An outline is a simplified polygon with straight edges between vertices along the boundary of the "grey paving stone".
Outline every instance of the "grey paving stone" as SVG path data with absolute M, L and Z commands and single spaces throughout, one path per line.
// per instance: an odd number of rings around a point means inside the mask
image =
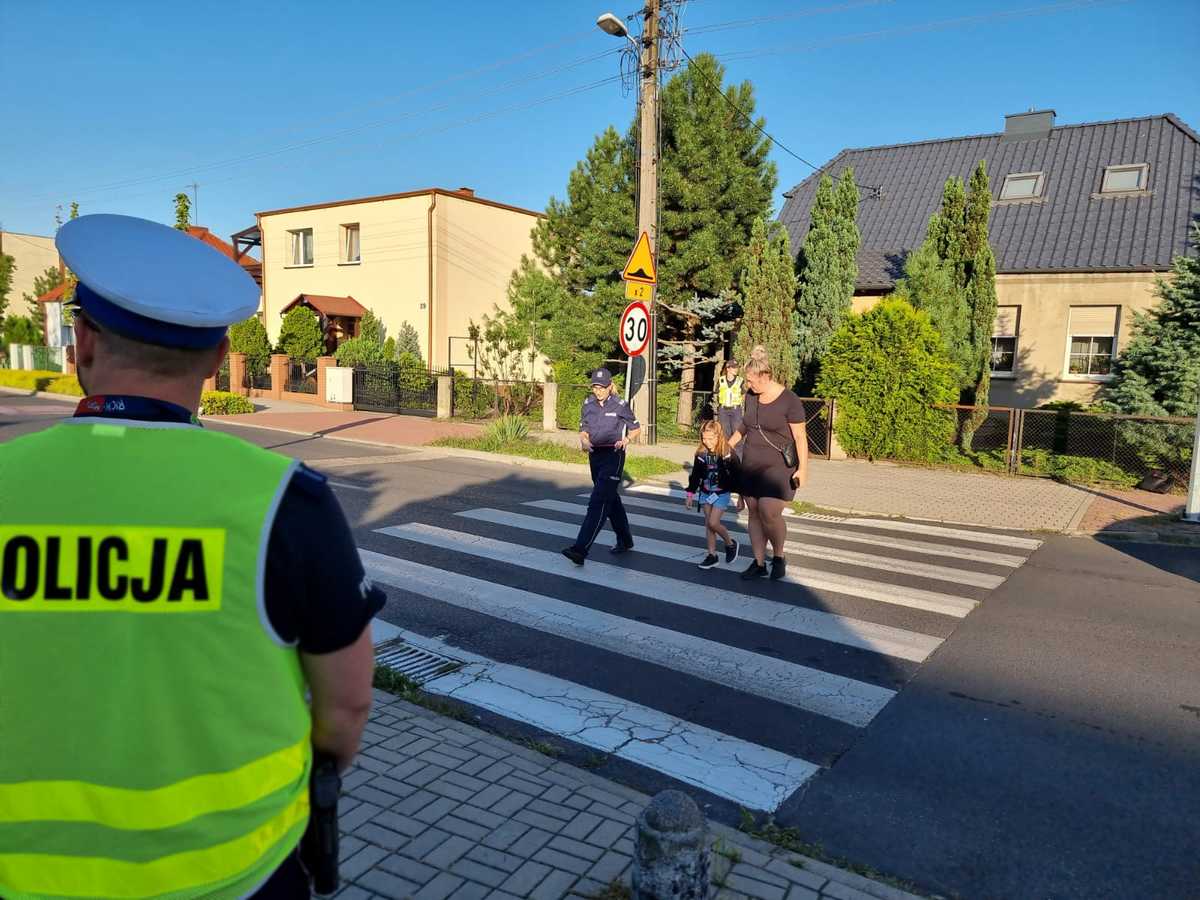
M 339 828 L 344 831 L 351 831 L 372 818 L 383 809 L 370 803 L 362 802 L 348 813 L 339 813 Z
M 552 763 L 550 758 L 531 751 L 526 751 L 522 748 L 513 748 L 514 752 L 505 759 L 512 766 L 531 776 L 539 776 L 549 768 Z
M 394 778 L 384 775 L 377 775 L 369 781 L 369 787 L 394 795 L 398 800 L 409 796 L 418 789 Z
M 436 765 L 451 770 L 455 769 L 463 763 L 476 758 L 478 754 L 447 744 L 442 744 L 437 747 L 422 752 L 418 758 L 430 764 Z
M 450 798 L 460 803 L 464 803 L 473 799 L 479 792 L 467 789 L 459 785 L 448 782 L 444 777 L 429 784 L 428 789 L 437 793 L 445 797 Z
M 516 771 L 512 766 L 500 761 L 493 761 L 490 765 L 478 773 L 478 777 L 489 782 L 495 782 Z
M 613 845 L 612 849 L 618 852 L 632 857 L 635 849 L 633 838 L 627 836 L 620 839 Z
M 508 852 L 527 858 L 531 857 L 547 843 L 553 837 L 551 833 L 536 828 L 532 828 L 506 848 Z
M 435 828 L 430 828 L 412 840 L 402 849 L 402 853 L 406 856 L 413 859 L 422 860 L 451 836 L 447 833 Z
M 459 818 L 448 814 L 438 822 L 438 826 L 451 833 L 468 839 L 476 843 L 480 841 L 490 833 L 492 829 Z
M 404 751 L 406 755 L 413 756 L 405 749 L 421 739 L 418 735 L 408 731 L 403 731 L 395 734 L 383 743 L 383 747 L 389 750 L 397 752 Z
M 404 779 L 407 783 L 421 787 L 425 787 L 443 776 L 448 770 L 441 766 L 433 764 L 427 764 L 423 769 L 408 776 Z
M 413 884 L 379 869 L 373 869 L 357 879 L 358 884 L 364 886 L 376 894 L 391 900 L 407 900 L 419 889 L 419 885 Z
M 370 843 L 391 851 L 397 850 L 410 840 L 409 836 L 404 835 L 386 828 L 380 827 L 374 820 L 363 824 L 355 831 L 355 835 Z
M 579 878 L 571 873 L 557 870 L 551 872 L 529 895 L 532 900 L 558 900 L 568 894 L 571 888 Z
M 534 799 L 529 794 L 513 790 L 499 801 L 489 807 L 492 812 L 507 817 L 511 817 L 521 810 Z
M 444 776 L 441 780 L 448 783 L 455 784 L 474 793 L 480 792 L 485 788 L 489 786 L 489 781 L 473 777 L 457 771 L 451 771 Z
M 536 812 L 530 809 L 523 809 L 515 814 L 513 818 L 532 826 L 556 833 L 564 824 L 562 820 Z
M 579 812 L 559 833 L 574 840 L 583 840 L 595 831 L 604 820 L 594 814 L 586 812 Z
M 877 900 L 874 896 L 838 881 L 830 880 L 821 891 L 822 897 L 830 897 L 839 900 Z
M 394 764 L 377 759 L 364 754 L 357 756 L 357 764 L 362 768 L 378 774 L 385 772 Z
M 606 889 L 607 885 L 593 879 L 585 877 L 577 881 L 571 888 L 571 896 L 587 898 L 590 900 Z
M 453 810 L 459 806 L 458 801 L 445 797 L 440 797 L 413 815 L 417 820 L 432 825 L 440 825 L 441 821 Z
M 399 814 L 394 809 L 379 814 L 372 819 L 373 823 L 411 838 L 422 833 L 428 828 L 427 824 L 420 821 L 410 816 Z
M 418 737 L 418 739 L 413 741 L 403 748 L 403 752 L 411 757 L 415 757 L 428 750 L 439 746 L 439 740 L 424 737 Z
M 539 775 L 538 777 L 567 788 L 573 792 L 579 790 L 583 784 L 577 777 L 558 770 L 559 763 Z
M 443 739 L 459 747 L 467 747 L 479 739 L 479 733 L 473 730 L 467 730 L 466 726 L 449 726 L 442 730 Z
M 488 894 L 485 900 L 521 900 L 518 897 L 505 891 L 497 890 Z
M 490 785 L 474 797 L 471 802 L 476 806 L 489 809 L 495 804 L 510 793 L 510 789 L 501 785 Z
M 549 847 L 594 863 L 603 856 L 604 850 L 598 847 L 580 842 L 564 836 L 560 834 L 551 839 Z
M 377 777 L 375 773 L 365 769 L 356 766 L 342 778 L 342 790 L 347 793 L 357 786 L 368 782 Z
M 449 897 L 463 884 L 464 880 L 447 872 L 442 872 L 413 896 L 413 900 L 445 900 Z
M 543 794 L 543 799 L 535 799 L 528 804 L 528 809 L 557 819 L 564 823 L 569 821 L 575 817 L 575 811 L 559 803 L 546 801 Z M 557 788 L 549 788 L 550 792 Z
M 424 856 L 424 861 L 441 869 L 446 869 L 468 852 L 472 847 L 477 846 L 475 842 L 452 834 L 438 847 Z
M 747 861 L 747 851 L 743 848 L 738 849 L 742 855 L 740 861 L 734 865 L 733 872 L 740 875 L 785 889 L 790 886 L 791 881 L 780 876 L 772 873 L 762 867 Z
M 393 854 L 378 864 L 378 868 L 383 869 L 418 886 L 423 885 L 433 879 L 438 873 L 438 869 L 415 860 L 397 854 Z
M 551 786 L 547 783 L 535 780 L 518 773 L 513 773 L 501 779 L 498 783 L 514 790 L 520 791 L 535 797 L 539 796 Z
M 819 891 L 829 879 L 805 868 L 794 866 L 781 859 L 773 859 L 765 866 L 766 870 L 785 879 L 789 882 Z
M 485 865 L 473 859 L 469 856 L 458 861 L 449 869 L 452 873 L 472 881 L 481 883 L 492 888 L 498 887 L 508 876 L 510 872 Z
M 593 785 L 584 785 L 579 789 L 579 793 L 589 797 L 593 800 L 604 804 L 614 809 L 618 809 L 627 799 Z
M 455 770 L 466 775 L 475 776 L 486 769 L 496 764 L 495 761 L 490 757 L 480 754 L 476 754 L 471 760 L 464 762 Z
M 583 839 L 589 843 L 606 848 L 611 847 L 624 835 L 631 829 L 628 824 L 608 819 L 601 819 L 601 823 Z
M 389 749 L 382 746 L 374 746 L 363 751 L 363 757 L 383 763 L 387 767 L 394 766 L 402 763 L 410 757 L 406 754 Z
M 504 759 L 508 755 L 505 749 L 490 741 L 486 740 L 477 740 L 467 746 L 472 750 L 480 754 L 488 756 L 494 759 Z
M 468 852 L 467 857 L 486 866 L 510 873 L 514 871 L 526 860 L 522 857 L 484 846 L 477 846 Z
M 361 785 L 350 792 L 350 796 L 363 801 L 372 803 L 384 809 L 388 809 L 396 803 L 399 798 L 392 794 L 377 789 L 369 785 Z
M 739 873 L 736 869 L 725 878 L 727 886 L 758 900 L 784 900 L 789 889 L 753 879 Z
M 551 871 L 550 867 L 536 862 L 527 861 L 503 883 L 502 888 L 506 891 L 521 897 L 528 896 L 545 878 Z
M 588 869 L 588 877 L 607 884 L 623 875 L 625 870 L 629 868 L 632 859 L 621 854 L 609 851 L 600 857 L 600 861 Z
M 341 876 L 348 880 L 354 880 L 370 869 L 379 861 L 387 856 L 389 852 L 381 848 L 367 844 L 356 853 L 340 864 Z
M 787 896 L 787 900 L 819 900 L 820 894 L 816 891 L 801 885 L 793 885 Z
M 601 802 L 595 802 L 589 807 L 589 811 L 607 818 L 630 825 L 636 824 L 636 817 Z
M 507 850 L 513 843 L 530 830 L 530 826 L 512 820 L 508 820 L 495 829 L 480 842 L 485 846 L 501 850 Z
M 340 837 L 339 846 L 339 860 L 346 860 L 365 845 L 365 841 L 351 835 L 343 833 Z
M 561 785 L 555 784 L 542 794 L 541 799 L 546 802 L 561 805 L 572 792 Z
M 463 884 L 450 896 L 449 900 L 481 900 L 489 894 L 491 890 L 489 886 L 475 882 L 468 881 Z
M 481 826 L 489 830 L 499 827 L 507 821 L 504 817 L 469 804 L 464 804 L 452 812 L 456 817 Z
M 568 797 L 565 802 L 566 805 L 580 811 L 585 810 L 594 802 L 581 794 L 575 793 Z
M 355 885 L 348 885 L 334 895 L 339 900 L 369 900 L 373 896 L 371 892 Z
M 389 778 L 402 781 L 410 775 L 419 771 L 425 767 L 426 763 L 418 759 L 410 758 L 404 762 L 388 770 L 386 774 Z
M 391 810 L 402 815 L 412 816 L 440 798 L 432 792 L 427 790 L 415 790 L 413 793 L 399 802 L 392 805 Z
M 544 847 L 532 856 L 534 860 L 548 865 L 554 868 L 570 872 L 577 876 L 582 876 L 588 871 L 592 863 L 550 848 Z

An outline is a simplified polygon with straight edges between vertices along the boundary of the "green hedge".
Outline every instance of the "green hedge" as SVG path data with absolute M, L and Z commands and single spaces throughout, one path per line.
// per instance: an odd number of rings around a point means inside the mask
M 836 437 L 849 454 L 870 458 L 887 458 L 936 461 L 954 437 L 955 418 L 933 407 L 957 401 L 954 367 L 945 351 L 943 341 L 926 314 L 899 299 L 886 298 L 868 312 L 849 316 L 832 338 L 822 364 L 817 386 L 819 396 L 837 398 Z
M 201 396 L 200 415 L 229 415 L 254 413 L 254 406 L 250 399 L 242 395 L 224 391 L 204 391 Z
M 75 375 L 64 375 L 60 372 L 39 370 L 0 370 L 0 386 L 10 387 L 33 391 L 40 391 L 77 396 L 83 396 L 83 391 Z

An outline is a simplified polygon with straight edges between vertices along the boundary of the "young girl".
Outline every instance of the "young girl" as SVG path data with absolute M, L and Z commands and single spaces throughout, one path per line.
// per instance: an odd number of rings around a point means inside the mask
M 687 490 L 686 508 L 691 509 L 699 489 L 699 503 L 704 508 L 708 554 L 698 567 L 702 569 L 711 569 L 719 563 L 716 553 L 716 537 L 720 536 L 724 543 L 726 564 L 731 564 L 738 558 L 739 546 L 720 521 L 724 511 L 730 504 L 730 492 L 736 488 L 738 460 L 729 447 L 720 423 L 716 420 L 709 420 L 701 427 L 701 443 L 696 453 Z

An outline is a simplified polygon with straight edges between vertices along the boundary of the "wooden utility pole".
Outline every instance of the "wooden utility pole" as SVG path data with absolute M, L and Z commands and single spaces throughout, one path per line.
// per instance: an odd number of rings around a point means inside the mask
M 651 249 L 657 262 L 659 136 L 658 131 L 659 29 L 660 0 L 646 0 L 642 33 L 639 104 L 640 124 L 638 177 L 638 231 L 649 235 Z M 651 285 L 649 343 L 646 353 L 646 379 L 631 399 L 634 412 L 643 426 L 642 442 L 653 445 L 657 442 L 656 404 L 657 390 L 657 329 L 658 317 L 655 303 L 657 288 Z

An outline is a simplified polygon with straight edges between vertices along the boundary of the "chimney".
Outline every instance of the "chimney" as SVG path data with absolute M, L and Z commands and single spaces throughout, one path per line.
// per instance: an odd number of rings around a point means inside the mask
M 1051 130 L 1054 126 L 1056 114 L 1054 110 L 1036 110 L 1032 108 L 1027 112 L 1005 115 L 1005 121 L 1004 140 L 1024 140 L 1043 139 L 1049 136 Z
M 475 192 L 472 188 L 466 187 L 460 187 L 456 192 L 460 194 L 467 197 L 474 197 Z

